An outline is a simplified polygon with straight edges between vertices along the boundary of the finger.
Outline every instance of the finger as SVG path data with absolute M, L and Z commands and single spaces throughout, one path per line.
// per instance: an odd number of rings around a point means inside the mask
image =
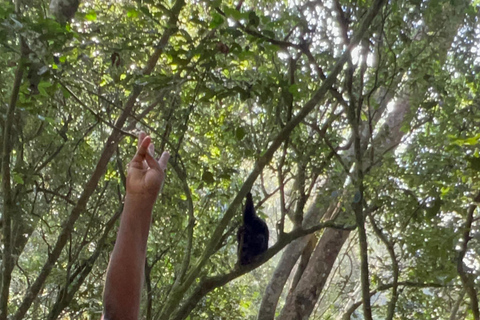
M 146 136 L 139 145 L 138 149 L 136 154 L 132 160 L 133 161 L 141 162 L 141 161 L 145 160 L 145 158 L 148 152 L 148 146 L 149 146 L 151 142 L 151 138 L 148 136 Z
M 146 133 L 143 131 L 141 131 L 138 136 L 138 148 L 140 148 L 142 142 L 145 138 L 146 137 Z
M 170 157 L 170 154 L 166 151 L 165 150 L 162 154 L 162 155 L 158 161 L 159 167 L 160 167 L 162 171 L 166 170 L 168 161 Z
M 154 149 L 154 145 L 152 142 L 148 147 L 149 154 L 153 157 L 155 157 Z
M 159 164 L 150 154 L 151 153 L 147 153 L 145 157 L 145 159 L 149 167 L 155 170 L 160 171 L 162 170 Z

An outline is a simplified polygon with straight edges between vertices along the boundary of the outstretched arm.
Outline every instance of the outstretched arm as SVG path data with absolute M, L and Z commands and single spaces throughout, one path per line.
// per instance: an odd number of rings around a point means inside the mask
M 164 152 L 158 162 L 153 158 L 154 148 L 150 138 L 142 131 L 139 136 L 138 151 L 128 166 L 127 181 L 127 189 L 123 211 L 115 246 L 110 258 L 104 292 L 104 312 L 103 319 L 107 320 L 126 319 L 138 320 L 141 292 L 143 282 L 147 240 L 150 226 L 153 206 L 164 181 L 166 168 L 169 157 L 168 153 Z

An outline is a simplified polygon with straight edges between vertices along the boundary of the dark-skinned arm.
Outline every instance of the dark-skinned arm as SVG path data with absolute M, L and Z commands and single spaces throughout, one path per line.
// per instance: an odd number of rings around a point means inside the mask
M 138 320 L 141 293 L 144 277 L 144 267 L 146 255 L 146 247 L 151 221 L 153 207 L 164 180 L 169 154 L 164 152 L 158 161 L 153 158 L 154 148 L 150 138 L 143 131 L 139 136 L 139 146 L 136 154 L 129 165 L 127 176 L 127 191 L 119 229 L 114 249 L 111 255 L 106 278 L 104 293 L 104 313 L 101 319 L 110 320 Z

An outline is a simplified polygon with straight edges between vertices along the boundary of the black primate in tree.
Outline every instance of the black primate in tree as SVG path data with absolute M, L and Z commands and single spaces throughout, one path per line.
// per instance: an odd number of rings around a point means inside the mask
M 243 216 L 243 224 L 239 229 L 237 234 L 238 246 L 238 263 L 241 265 L 246 265 L 251 263 L 255 257 L 260 255 L 268 249 L 268 244 L 269 232 L 266 223 L 256 215 L 253 201 L 252 194 L 248 193 L 246 197 L 246 201 Z

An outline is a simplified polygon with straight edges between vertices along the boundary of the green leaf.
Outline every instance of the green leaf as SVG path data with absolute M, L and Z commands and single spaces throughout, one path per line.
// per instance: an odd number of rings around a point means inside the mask
M 241 12 L 233 8 L 227 7 L 225 7 L 224 10 L 224 12 L 227 17 L 231 17 L 237 21 L 242 19 L 243 17 Z
M 62 93 L 64 98 L 68 99 L 71 95 L 69 91 L 62 87 Z
M 85 18 L 86 20 L 91 21 L 96 21 L 97 19 L 97 15 L 95 11 L 94 10 L 90 10 L 87 14 L 86 12 Z
M 151 18 L 153 18 L 153 17 L 148 7 L 143 6 L 139 8 L 140 11 L 147 16 Z
M 470 146 L 477 145 L 479 141 L 479 137 L 477 136 L 473 137 L 472 137 L 465 140 L 465 144 L 468 145 L 472 145 Z
M 434 200 L 433 206 L 430 207 L 426 209 L 426 217 L 429 219 L 431 219 L 437 215 L 440 211 L 443 202 L 439 197 Z
M 269 38 L 274 39 L 275 37 L 275 33 L 273 31 L 269 30 L 264 30 L 262 31 L 265 36 Z
M 12 177 L 14 181 L 18 184 L 24 185 L 24 181 L 20 174 L 16 172 L 13 172 L 13 173 Z
M 213 8 L 217 8 L 221 6 L 222 1 L 220 0 L 213 0 L 209 2 L 209 5 Z
M 134 19 L 138 17 L 139 13 L 138 11 L 134 9 L 130 9 L 127 13 L 127 17 Z
M 212 19 L 210 23 L 210 28 L 213 29 L 218 27 L 224 23 L 224 21 L 223 17 L 219 14 L 215 12 L 212 15 Z
M 45 89 L 50 87 L 53 85 L 49 82 L 45 81 L 41 81 L 38 85 L 38 89 L 41 95 L 46 97 L 50 96 L 49 95 Z
M 290 85 L 288 89 L 289 93 L 293 94 L 291 95 L 296 95 L 298 93 L 299 89 L 297 84 L 294 84 Z

